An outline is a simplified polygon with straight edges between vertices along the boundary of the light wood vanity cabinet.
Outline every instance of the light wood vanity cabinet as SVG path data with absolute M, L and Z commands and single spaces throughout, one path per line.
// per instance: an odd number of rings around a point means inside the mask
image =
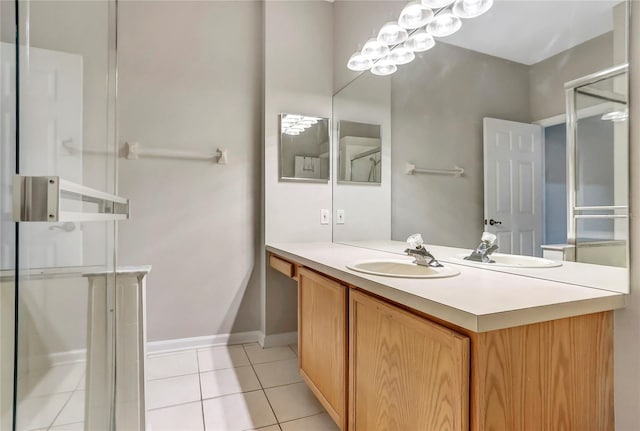
M 305 381 L 343 431 L 397 430 L 546 431 L 566 430 L 581 431 L 614 431 L 613 384 L 613 313 L 609 311 L 478 333 L 420 313 L 297 265 L 298 278 L 299 370 Z
M 347 411 L 347 310 L 348 287 L 340 283 L 304 268 L 299 268 L 298 275 L 298 364 L 301 376 L 340 428 L 346 431 Z
M 469 374 L 469 339 L 451 330 L 352 289 L 350 296 L 350 327 L 349 430 L 417 430 L 468 431 Z

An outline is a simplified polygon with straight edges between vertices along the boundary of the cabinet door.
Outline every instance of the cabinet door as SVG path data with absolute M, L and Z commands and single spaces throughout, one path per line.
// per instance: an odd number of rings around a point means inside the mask
M 468 430 L 469 406 L 469 338 L 422 318 L 352 289 L 350 296 L 350 333 L 349 430 L 423 430 L 427 431 Z
M 301 267 L 299 273 L 298 296 L 298 357 L 300 374 L 334 420 L 342 430 L 346 430 L 347 358 L 347 288 L 337 282 Z

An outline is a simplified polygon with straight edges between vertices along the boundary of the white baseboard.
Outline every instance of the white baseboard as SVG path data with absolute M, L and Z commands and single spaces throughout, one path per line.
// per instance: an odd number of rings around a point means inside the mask
M 292 344 L 297 344 L 298 334 L 295 330 L 294 332 L 281 333 L 266 335 L 262 333 L 260 337 L 259 344 L 264 348 L 273 347 Z
M 28 363 L 28 368 L 24 370 L 44 369 L 56 366 L 63 365 L 86 362 L 87 356 L 86 348 L 74 350 L 51 353 L 43 355 L 34 355 L 29 357 L 27 361 Z
M 173 351 L 188 350 L 196 348 L 203 348 L 246 343 L 257 342 L 263 338 L 260 331 L 249 331 L 245 332 L 236 333 L 184 338 L 147 342 L 146 347 L 147 353 L 157 353 Z

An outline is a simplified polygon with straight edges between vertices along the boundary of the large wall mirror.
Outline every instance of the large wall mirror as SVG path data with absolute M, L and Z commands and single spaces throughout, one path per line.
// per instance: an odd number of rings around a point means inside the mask
M 339 181 L 334 182 L 334 210 L 347 208 L 342 225 L 334 225 L 334 241 L 401 252 L 401 244 L 410 234 L 421 233 L 428 244 L 454 257 L 477 247 L 484 230 L 497 235 L 498 253 L 545 258 L 561 264 L 548 269 L 501 266 L 492 269 L 628 293 L 628 69 L 627 64 L 628 2 L 600 0 L 544 1 L 526 0 L 512 1 L 496 0 L 490 10 L 474 19 L 463 19 L 461 29 L 448 37 L 434 37 L 435 45 L 384 77 L 365 70 L 334 95 L 334 119 L 382 125 L 381 150 L 390 173 L 381 177 L 384 192 L 360 194 Z M 337 31 L 349 43 L 370 38 L 369 29 L 379 29 L 391 16 L 396 20 L 406 2 L 336 2 L 336 10 L 346 24 L 357 18 L 364 24 Z M 349 57 L 346 53 L 334 67 L 346 69 Z M 339 130 L 333 130 L 339 142 Z
M 328 182 L 330 174 L 330 154 L 329 119 L 325 118 L 296 114 L 284 113 L 279 115 L 281 131 L 280 138 L 280 179 L 287 181 L 303 181 Z

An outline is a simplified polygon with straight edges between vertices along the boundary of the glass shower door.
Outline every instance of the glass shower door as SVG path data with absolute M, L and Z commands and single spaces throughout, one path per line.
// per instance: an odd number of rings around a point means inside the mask
M 567 96 L 569 119 L 567 131 L 569 170 L 569 221 L 568 238 L 575 246 L 575 260 L 579 262 L 621 267 L 628 267 L 628 180 L 628 65 L 622 65 L 567 84 Z
M 17 175 L 13 180 L 12 196 L 17 262 L 14 296 L 15 361 L 14 430 L 67 429 L 105 430 L 114 428 L 115 369 L 114 298 L 117 219 L 127 218 L 128 202 L 117 196 L 115 104 L 116 98 L 115 1 L 25 1 L 14 2 L 19 46 L 3 40 L 1 47 L 18 55 L 3 57 L 2 71 L 14 78 L 2 80 L 4 85 L 12 82 L 17 90 L 15 109 L 3 112 L 5 123 L 10 116 L 17 127 L 15 158 Z M 3 262 L 3 270 L 16 264 L 9 260 Z

